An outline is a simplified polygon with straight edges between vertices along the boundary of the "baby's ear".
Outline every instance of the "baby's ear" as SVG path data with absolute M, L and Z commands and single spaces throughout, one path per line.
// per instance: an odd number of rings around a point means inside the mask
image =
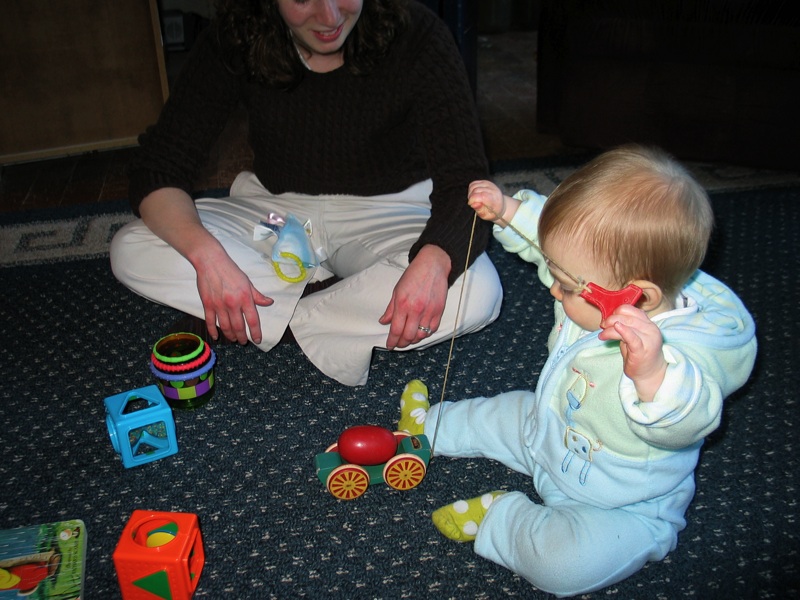
M 647 313 L 659 307 L 663 300 L 663 293 L 659 285 L 647 280 L 636 280 L 631 282 L 642 290 L 642 295 L 635 305 Z

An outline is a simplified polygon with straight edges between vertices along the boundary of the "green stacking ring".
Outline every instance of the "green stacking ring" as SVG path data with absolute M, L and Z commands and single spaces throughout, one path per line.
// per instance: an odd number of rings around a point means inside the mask
M 168 335 L 160 339 L 153 347 L 153 355 L 162 362 L 174 364 L 186 362 L 196 358 L 204 350 L 205 342 L 198 336 L 191 333 L 182 332 Z M 175 345 L 177 351 L 170 354 L 163 354 L 164 348 L 159 351 L 159 347 L 167 343 L 171 343 Z M 191 343 L 191 350 L 187 352 L 189 343 Z

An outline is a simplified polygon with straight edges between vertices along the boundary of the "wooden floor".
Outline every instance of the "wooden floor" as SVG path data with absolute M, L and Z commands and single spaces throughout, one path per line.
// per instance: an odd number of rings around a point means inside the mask
M 478 52 L 477 100 L 486 149 L 490 160 L 539 157 L 571 152 L 556 137 L 536 133 L 536 32 L 511 32 L 480 36 Z M 42 161 L 2 166 L 0 172 L 0 212 L 69 206 L 123 199 L 127 196 L 126 166 L 132 149 L 111 150 Z M 252 156 L 245 140 L 245 125 L 242 119 L 233 119 L 212 151 L 208 165 L 197 185 L 197 189 L 223 188 L 229 186 L 238 172 L 248 167 Z

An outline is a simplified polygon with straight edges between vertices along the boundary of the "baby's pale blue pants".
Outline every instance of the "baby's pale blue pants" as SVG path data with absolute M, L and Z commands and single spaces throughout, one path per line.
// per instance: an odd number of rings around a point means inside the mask
M 432 439 L 440 408 L 444 408 L 434 447 L 435 454 L 454 457 L 482 457 L 496 460 L 515 470 L 532 475 L 534 485 L 545 504 L 535 503 L 522 492 L 507 493 L 495 500 L 479 527 L 474 546 L 476 553 L 521 575 L 539 589 L 561 596 L 570 596 L 600 589 L 631 576 L 648 562 L 661 560 L 677 545 L 677 533 L 686 525 L 682 517 L 669 521 L 658 518 L 660 505 L 672 507 L 677 503 L 686 504 L 687 488 L 694 489 L 691 482 L 675 491 L 676 496 L 614 509 L 599 508 L 570 498 L 556 486 L 548 473 L 536 463 L 524 435 L 526 424 L 534 408 L 535 393 L 516 390 L 491 398 L 477 398 L 433 406 L 426 418 L 425 433 Z M 493 490 L 475 490 L 475 496 Z

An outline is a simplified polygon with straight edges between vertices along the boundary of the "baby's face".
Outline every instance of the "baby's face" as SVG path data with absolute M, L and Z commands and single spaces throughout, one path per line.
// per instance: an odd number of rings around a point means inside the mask
M 552 240 L 548 240 L 542 249 L 550 260 L 548 265 L 555 280 L 550 289 L 551 295 L 562 304 L 567 316 L 580 327 L 588 331 L 599 330 L 602 317 L 599 309 L 579 296 L 582 290 L 579 282 L 573 280 L 570 275 L 580 278 L 586 283 L 591 282 L 609 290 L 621 289 L 614 282 L 609 269 L 596 263 L 592 254 L 584 248 L 586 244 L 562 243 L 558 235 Z

